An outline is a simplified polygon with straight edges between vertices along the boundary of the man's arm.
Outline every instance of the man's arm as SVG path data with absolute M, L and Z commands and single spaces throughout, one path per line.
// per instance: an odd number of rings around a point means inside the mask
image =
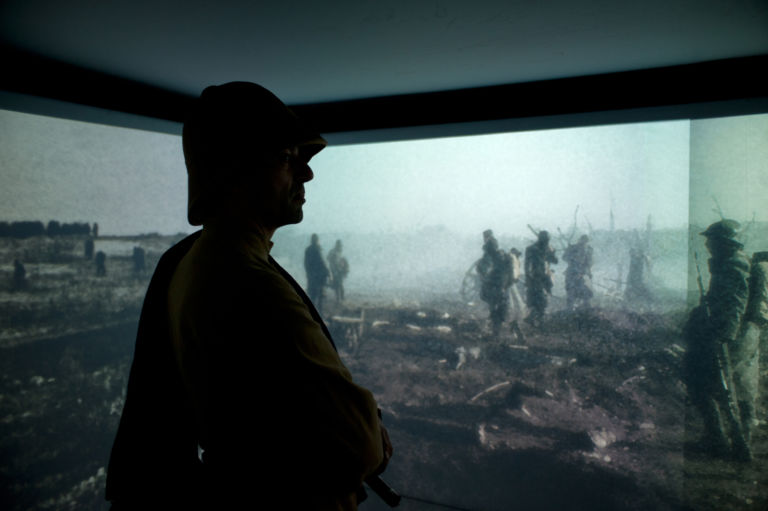
M 336 492 L 353 491 L 384 462 L 384 449 L 376 402 L 369 391 L 355 383 L 320 326 L 312 317 L 307 307 L 290 285 L 277 273 L 259 270 L 240 283 L 238 294 L 222 306 L 230 310 L 220 312 L 234 323 L 226 327 L 228 334 L 222 340 L 228 345 L 213 348 L 220 353 L 224 350 L 221 369 L 213 372 L 224 377 L 216 394 L 234 393 L 225 397 L 232 405 L 223 409 L 229 423 L 243 422 L 249 402 L 269 418 L 270 423 L 257 426 L 271 437 L 257 442 L 285 442 L 283 449 L 287 457 L 295 457 L 297 477 L 318 488 Z M 245 409 L 237 409 L 237 402 L 242 402 Z M 238 434 L 248 434 L 237 427 Z M 271 453 L 276 445 L 268 445 Z
M 710 314 L 710 326 L 714 335 L 723 341 L 735 339 L 746 309 L 748 294 L 748 267 L 742 268 L 735 262 L 728 261 L 712 277 L 706 299 Z

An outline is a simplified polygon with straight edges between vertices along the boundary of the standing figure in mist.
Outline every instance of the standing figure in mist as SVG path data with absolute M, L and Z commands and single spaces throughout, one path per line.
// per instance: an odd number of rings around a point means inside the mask
M 144 273 L 146 267 L 145 262 L 145 250 L 138 246 L 134 246 L 132 256 L 133 266 L 133 270 L 135 274 L 139 275 Z
M 321 314 L 323 310 L 324 288 L 329 279 L 330 273 L 322 254 L 322 249 L 319 243 L 319 238 L 317 234 L 312 234 L 310 244 L 305 251 L 304 260 L 304 264 L 307 280 L 307 293 L 310 299 Z
M 24 290 L 27 286 L 26 269 L 23 263 L 18 259 L 14 259 L 14 268 L 12 280 L 12 291 L 20 291 Z
M 760 378 L 760 370 L 759 363 L 761 356 L 761 344 L 764 351 L 768 342 L 768 251 L 753 253 L 750 270 L 749 293 L 746 312 L 742 322 L 738 340 L 731 355 L 734 365 L 734 379 L 735 389 L 740 400 L 739 404 L 742 416 L 742 423 L 747 444 L 751 445 L 752 431 L 758 423 L 757 403 Z
M 640 242 L 635 242 L 630 249 L 630 260 L 626 286 L 624 297 L 625 301 L 636 304 L 646 304 L 651 302 L 652 298 L 650 291 L 645 281 L 645 271 L 650 265 L 650 260 Z
M 565 274 L 565 285 L 567 296 L 567 308 L 572 309 L 578 306 L 585 308 L 589 307 L 589 303 L 593 296 L 591 268 L 593 264 L 593 250 L 589 243 L 589 237 L 586 235 L 582 235 L 576 244 L 569 245 L 563 254 L 563 258 L 568 264 Z
M 708 262 L 711 277 L 706 295 L 702 290 L 701 303 L 692 310 L 684 329 L 684 336 L 688 345 L 684 364 L 686 384 L 690 400 L 704 420 L 704 435 L 701 444 L 704 449 L 722 457 L 747 461 L 752 458 L 749 443 L 752 422 L 755 418 L 755 406 L 758 378 L 758 352 L 759 336 L 745 336 L 745 322 L 765 320 L 759 309 L 765 305 L 747 303 L 750 297 L 750 262 L 742 251 L 743 247 L 735 238 L 740 225 L 732 220 L 722 220 L 711 225 L 700 234 L 706 237 L 706 246 L 711 256 Z M 764 302 L 765 291 L 756 294 L 756 300 Z
M 383 471 L 392 452 L 373 394 L 357 384 L 337 353 L 328 329 L 300 285 L 270 256 L 273 233 L 282 226 L 302 221 L 305 198 L 304 184 L 315 177 L 308 163 L 327 143 L 272 93 L 253 83 L 233 82 L 206 88 L 192 106 L 183 127 L 182 144 L 187 170 L 189 223 L 204 227 L 167 250 L 157 265 L 144 300 L 124 406 L 107 473 L 106 498 L 113 502 L 113 510 L 281 510 L 285 509 L 354 511 L 365 496 L 364 483 Z
M 94 242 L 93 238 L 89 238 L 85 240 L 84 247 L 84 255 L 85 259 L 90 260 L 93 258 L 94 252 Z
M 337 240 L 335 245 L 329 252 L 327 257 L 331 278 L 331 286 L 334 290 L 337 303 L 342 303 L 344 299 L 344 291 L 343 282 L 349 271 L 349 267 L 347 259 L 342 256 L 342 244 L 341 240 Z
M 493 231 L 489 229 L 483 232 L 483 255 L 477 264 L 477 271 L 481 279 L 480 298 L 488 304 L 489 310 L 489 317 L 492 335 L 498 339 L 503 322 L 507 319 L 509 307 L 509 289 L 511 285 L 511 260 L 505 252 L 499 249 L 497 241 L 493 235 Z
M 529 312 L 525 322 L 537 327 L 541 327 L 554 282 L 553 273 L 549 264 L 558 264 L 554 249 L 549 245 L 550 237 L 548 231 L 542 229 L 537 236 L 537 241 L 526 248 L 525 255 L 525 262 L 526 302 Z
M 101 277 L 106 276 L 106 254 L 102 251 L 98 251 L 95 255 L 96 276 Z
M 520 257 L 522 253 L 514 247 L 510 249 L 509 255 L 511 280 L 510 289 L 510 305 L 511 329 L 512 333 L 520 344 L 525 343 L 525 337 L 518 323 L 525 317 L 525 305 L 517 287 L 521 274 L 521 266 Z

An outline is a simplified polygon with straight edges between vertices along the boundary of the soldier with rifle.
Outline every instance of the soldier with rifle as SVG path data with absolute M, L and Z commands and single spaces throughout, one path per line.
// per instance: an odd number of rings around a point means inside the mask
M 508 255 L 498 247 L 498 243 L 490 229 L 483 232 L 484 241 L 482 258 L 477 262 L 477 271 L 481 279 L 480 298 L 488 304 L 492 336 L 498 339 L 503 322 L 507 319 L 509 304 L 509 289 L 512 283 L 512 263 Z
M 646 282 L 645 271 L 650 265 L 650 260 L 642 244 L 639 240 L 635 240 L 630 248 L 629 257 L 629 267 L 625 291 L 624 298 L 628 303 L 638 305 L 648 305 L 652 300 L 652 296 Z
M 710 284 L 705 295 L 700 272 L 698 278 L 702 301 L 691 313 L 684 329 L 684 336 L 688 344 L 685 363 L 685 377 L 690 401 L 698 410 L 704 421 L 704 437 L 700 443 L 703 448 L 721 457 L 747 461 L 752 457 L 744 422 L 746 418 L 740 409 L 741 400 L 735 383 L 740 377 L 735 371 L 741 366 L 740 331 L 747 310 L 750 264 L 742 250 L 743 246 L 735 239 L 739 228 L 738 222 L 726 219 L 712 224 L 700 234 L 706 237 L 706 246 L 711 256 L 709 260 Z
M 557 264 L 558 260 L 553 249 L 550 245 L 550 237 L 548 231 L 542 230 L 537 233 L 537 241 L 526 248 L 524 265 L 525 269 L 526 303 L 530 313 L 524 321 L 540 328 L 553 286 L 553 273 L 549 264 Z
M 568 263 L 565 273 L 565 283 L 567 298 L 567 305 L 570 310 L 578 306 L 587 308 L 593 296 L 592 281 L 593 250 L 589 243 L 589 237 L 586 235 L 582 235 L 576 244 L 568 244 L 562 258 Z
M 761 343 L 765 343 L 768 330 L 768 251 L 753 253 L 751 264 L 749 284 L 749 294 L 746 311 L 737 340 L 731 351 L 731 361 L 733 365 L 734 388 L 737 398 L 745 440 L 750 445 L 754 426 L 758 423 L 757 403 L 760 374 L 759 364 Z

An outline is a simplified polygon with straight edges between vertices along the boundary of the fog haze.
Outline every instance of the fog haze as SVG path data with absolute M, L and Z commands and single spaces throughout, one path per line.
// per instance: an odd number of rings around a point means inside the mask
M 539 228 L 569 225 L 576 206 L 595 229 L 608 228 L 611 209 L 618 229 L 640 227 L 650 213 L 659 227 L 680 227 L 687 221 L 688 149 L 689 121 L 581 128 L 330 147 L 311 161 L 317 178 L 307 185 L 306 221 L 294 228 L 299 232 L 338 230 L 352 232 L 410 232 L 432 226 L 443 226 L 466 235 L 493 226 L 509 234 L 526 235 L 528 222 Z M 0 217 L 6 220 L 27 219 L 98 222 L 104 234 L 133 234 L 150 231 L 168 234 L 193 230 L 186 222 L 186 179 L 179 137 L 5 111 L 0 111 L 0 161 L 4 184 L 0 192 Z
M 629 243 L 632 232 L 673 230 L 680 233 L 679 242 L 664 237 L 665 252 L 674 249 L 674 260 L 657 268 L 669 285 L 685 287 L 688 222 L 704 225 L 719 219 L 713 196 L 726 215 L 745 221 L 754 215 L 759 222 L 768 220 L 764 199 L 768 194 L 768 115 L 694 121 L 687 120 L 494 134 L 328 147 L 311 161 L 316 178 L 306 185 L 305 221 L 278 230 L 273 255 L 302 281 L 304 249 L 311 233 L 318 233 L 326 253 L 337 239 L 343 240 L 352 270 L 348 282 L 350 289 L 432 289 L 437 292 L 457 291 L 464 273 L 480 255 L 481 231 L 493 229 L 502 247 L 524 249 L 533 239 L 531 228 L 549 230 L 559 244 L 573 233 L 626 232 L 624 243 Z M 186 221 L 186 179 L 180 137 L 6 111 L 0 111 L 0 221 L 28 220 L 99 223 L 101 235 L 172 234 L 194 231 Z M 599 256 L 611 271 L 626 257 L 623 247 Z
M 642 228 L 649 213 L 659 227 L 682 227 L 688 220 L 687 194 L 689 158 L 689 121 L 672 122 L 566 129 L 329 147 L 312 161 L 317 179 L 307 185 L 308 202 L 305 206 L 305 221 L 296 229 L 303 232 L 324 230 L 329 228 L 363 232 L 392 231 L 409 232 L 431 226 L 444 226 L 465 235 L 479 232 L 490 226 L 517 237 L 529 234 L 528 223 L 540 229 L 566 228 L 571 224 L 575 209 L 579 206 L 582 221 L 591 223 L 594 229 L 609 228 L 611 211 L 614 215 L 616 228 Z

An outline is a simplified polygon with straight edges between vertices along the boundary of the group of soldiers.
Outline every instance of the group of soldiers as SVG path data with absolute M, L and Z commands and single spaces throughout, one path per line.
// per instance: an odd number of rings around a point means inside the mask
M 483 232 L 483 256 L 476 265 L 481 287 L 481 297 L 491 308 L 492 331 L 496 334 L 506 318 L 505 314 L 511 297 L 513 311 L 519 311 L 514 301 L 519 295 L 515 284 L 520 280 L 520 271 L 511 276 L 510 261 L 519 266 L 520 251 L 513 247 L 508 254 L 499 251 L 498 244 L 491 230 Z M 548 231 L 536 231 L 537 240 L 525 249 L 524 268 L 525 301 L 528 311 L 525 321 L 536 328 L 542 325 L 554 284 L 554 272 L 550 266 L 559 262 Z M 594 296 L 592 271 L 593 261 L 593 251 L 589 236 L 583 235 L 573 244 L 568 239 L 561 258 L 568 264 L 564 274 L 567 309 L 588 309 Z M 627 303 L 636 305 L 649 303 L 653 300 L 646 282 L 645 270 L 651 266 L 645 250 L 640 242 L 635 242 L 630 250 L 629 270 L 626 281 L 616 281 L 625 286 L 624 298 Z M 513 331 L 519 328 L 514 318 L 512 324 Z
M 326 285 L 330 286 L 334 291 L 336 302 L 341 304 L 344 300 L 344 288 L 343 283 L 349 272 L 349 265 L 347 260 L 342 254 L 343 247 L 341 240 L 337 240 L 333 248 L 327 254 L 327 264 L 323 256 L 318 235 L 312 233 L 309 246 L 305 249 L 304 265 L 307 278 L 307 294 L 318 311 L 322 312 L 324 299 L 324 289 Z
M 510 307 L 512 312 L 511 329 L 518 341 L 525 342 L 519 323 L 521 319 L 535 327 L 541 327 L 554 283 L 554 274 L 550 265 L 559 263 L 555 251 L 551 246 L 549 232 L 544 230 L 538 232 L 536 241 L 525 249 L 524 259 L 525 305 L 529 312 L 523 317 L 523 305 L 517 286 L 522 276 L 520 258 L 522 253 L 514 247 L 507 252 L 500 249 L 491 229 L 489 229 L 483 232 L 483 257 L 477 262 L 476 270 L 480 278 L 480 298 L 489 305 L 491 329 L 493 335 L 498 336 L 502 325 L 508 318 Z M 593 252 L 588 236 L 583 235 L 576 244 L 568 245 L 562 257 L 569 264 L 565 273 L 568 308 L 588 307 L 593 295 L 591 280 L 592 276 Z
M 704 421 L 704 434 L 699 445 L 706 451 L 727 459 L 750 461 L 753 457 L 751 443 L 754 427 L 758 424 L 757 403 L 759 380 L 759 364 L 761 337 L 764 343 L 768 324 L 768 252 L 756 252 L 749 259 L 737 237 L 740 226 L 736 221 L 724 219 L 713 224 L 700 234 L 706 238 L 706 246 L 710 256 L 708 263 L 710 276 L 709 287 L 705 293 L 699 270 L 700 303 L 690 314 L 683 331 L 687 347 L 684 368 L 684 374 L 690 402 Z
M 699 273 L 701 301 L 691 312 L 682 333 L 687 345 L 683 372 L 690 402 L 704 421 L 704 435 L 700 444 L 706 452 L 730 459 L 749 461 L 753 457 L 751 443 L 754 427 L 759 423 L 757 409 L 760 345 L 767 341 L 768 327 L 768 252 L 755 252 L 750 259 L 743 251 L 744 247 L 737 239 L 741 225 L 732 220 L 722 220 L 714 223 L 700 234 L 706 238 L 710 279 L 706 293 Z M 491 230 L 483 232 L 483 255 L 475 266 L 480 279 L 480 298 L 489 305 L 492 334 L 496 337 L 512 309 L 512 331 L 519 341 L 525 342 L 518 323 L 522 309 L 516 285 L 520 278 L 520 252 L 514 248 L 507 252 L 501 249 Z M 525 321 L 534 326 L 540 326 L 552 292 L 553 272 L 550 265 L 559 263 L 547 231 L 539 231 L 535 242 L 526 248 L 524 262 L 527 314 Z M 587 307 L 592 297 L 591 272 L 593 252 L 587 236 L 583 236 L 564 250 L 563 259 L 569 264 L 564 274 L 568 308 Z M 650 300 L 650 295 L 642 277 L 648 258 L 640 247 L 632 247 L 626 300 Z

